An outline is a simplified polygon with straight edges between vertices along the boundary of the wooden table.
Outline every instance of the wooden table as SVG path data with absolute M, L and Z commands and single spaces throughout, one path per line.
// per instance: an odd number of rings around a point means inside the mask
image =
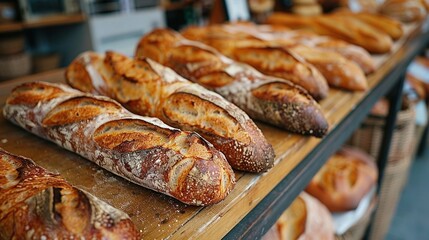
M 281 213 L 302 190 L 331 154 L 338 150 L 368 113 L 376 101 L 393 89 L 396 94 L 391 97 L 392 102 L 387 129 L 385 143 L 389 143 L 389 125 L 392 129 L 399 104 L 398 96 L 402 87 L 404 70 L 414 56 L 421 51 L 429 39 L 429 34 L 419 26 L 410 36 L 403 46 L 389 56 L 386 62 L 368 79 L 370 90 L 363 92 L 350 92 L 333 89 L 330 90 L 329 97 L 320 103 L 330 125 L 329 135 L 322 139 L 300 136 L 260 123 L 258 125 L 275 150 L 276 156 L 275 166 L 265 174 L 253 174 L 236 172 L 237 186 L 225 200 L 218 204 L 207 207 L 188 206 L 168 197 L 130 183 L 102 169 L 91 162 L 61 148 L 50 142 L 43 140 L 8 122 L 0 114 L 0 147 L 10 152 L 32 158 L 36 162 L 51 171 L 59 173 L 74 185 L 90 192 L 94 195 L 129 214 L 145 239 L 169 238 L 174 239 L 199 239 L 203 238 L 218 239 L 223 237 L 232 239 L 243 238 L 257 238 L 263 235 L 275 221 Z M 6 82 L 0 84 L 0 107 L 4 104 L 6 98 L 12 88 L 22 82 L 37 81 L 62 82 L 64 73 L 62 69 Z M 381 152 L 390 150 L 387 145 Z

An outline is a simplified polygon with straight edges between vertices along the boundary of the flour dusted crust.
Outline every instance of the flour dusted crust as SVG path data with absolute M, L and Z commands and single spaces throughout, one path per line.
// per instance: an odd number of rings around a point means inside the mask
M 376 183 L 378 174 L 376 166 L 373 159 L 369 156 L 361 151 L 350 147 L 345 147 L 331 157 L 328 161 L 319 171 L 314 177 L 306 189 L 307 192 L 321 201 L 330 211 L 337 212 L 347 211 L 355 209 L 363 198 L 373 187 Z
M 319 106 L 305 90 L 289 81 L 264 75 L 248 65 L 239 63 L 227 58 L 211 47 L 197 42 L 185 39 L 179 34 L 173 31 L 165 29 L 157 29 L 142 38 L 136 51 L 137 57 L 149 57 L 172 68 L 184 77 L 215 91 L 242 109 L 253 118 L 275 125 L 296 133 L 321 137 L 327 132 L 328 125 Z M 163 48 L 164 52 L 156 51 Z
M 232 104 L 219 95 L 185 79 L 173 71 L 148 58 L 135 60 L 114 52 L 108 52 L 104 55 L 91 52 L 87 52 L 80 55 L 67 69 L 66 78 L 69 84 L 74 87 L 114 98 L 135 113 L 159 118 L 168 124 L 179 128 L 198 132 L 224 154 L 234 169 L 253 172 L 265 171 L 272 167 L 274 158 L 274 151 L 261 132 L 250 118 L 243 111 Z M 93 87 L 88 89 L 88 82 L 77 76 L 86 75 L 95 82 L 89 83 Z M 80 66 L 85 66 L 84 73 L 79 73 Z
M 195 133 L 182 131 L 168 126 L 158 119 L 138 116 L 130 113 L 115 102 L 106 97 L 97 97 L 74 90 L 64 85 L 39 82 L 22 84 L 14 89 L 9 97 L 3 110 L 5 118 L 31 132 L 53 142 L 90 160 L 113 173 L 135 183 L 148 188 L 171 196 L 185 203 L 195 205 L 206 205 L 218 202 L 225 198 L 234 186 L 235 182 L 234 174 L 223 154 L 216 150 L 212 145 Z M 24 95 L 26 100 L 22 101 Z
M 73 187 L 58 175 L 49 172 L 37 165 L 29 159 L 11 154 L 0 148 L 0 239 L 7 239 L 101 239 L 139 239 L 139 233 L 127 214 L 109 205 L 86 192 Z

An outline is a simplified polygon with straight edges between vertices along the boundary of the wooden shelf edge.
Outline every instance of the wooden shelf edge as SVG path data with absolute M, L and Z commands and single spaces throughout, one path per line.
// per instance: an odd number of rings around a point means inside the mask
M 49 16 L 43 17 L 39 19 L 22 22 L 0 24 L 0 33 L 12 32 L 21 31 L 27 29 L 33 29 L 38 28 L 55 26 L 72 24 L 84 22 L 86 20 L 86 16 L 83 14 L 74 14 L 72 15 L 61 15 Z
M 49 16 L 45 17 L 35 20 L 27 21 L 23 23 L 24 28 L 27 29 L 46 27 L 71 24 L 78 23 L 85 21 L 86 19 L 85 15 L 81 14 L 75 14 L 71 15 L 63 15 Z

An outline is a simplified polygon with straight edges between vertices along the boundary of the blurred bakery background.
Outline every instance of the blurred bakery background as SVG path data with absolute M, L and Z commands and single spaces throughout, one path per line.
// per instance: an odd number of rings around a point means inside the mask
M 389 105 L 389 101 L 380 101 L 372 110 L 370 115 L 347 143 L 352 148 L 346 147 L 333 156 L 315 177 L 302 195 L 296 200 L 267 234 L 264 239 L 297 239 L 301 236 L 306 236 L 310 239 L 320 239 L 335 234 L 336 239 L 428 239 L 429 193 L 426 184 L 429 180 L 429 152 L 427 148 L 429 85 L 429 50 L 416 57 L 408 68 L 401 107 L 392 139 L 391 150 L 385 170 L 383 181 L 377 188 L 377 157 Z M 0 5 L 0 82 L 65 67 L 79 54 L 88 50 L 100 51 L 113 50 L 132 56 L 137 43 L 142 36 L 155 28 L 164 27 L 180 30 L 191 25 L 205 25 L 221 23 L 228 21 L 250 21 L 264 24 L 274 13 L 280 12 L 299 16 L 312 17 L 339 11 L 363 12 L 383 15 L 405 25 L 421 22 L 426 18 L 429 7 L 429 1 L 420 0 L 233 0 L 10 0 L 1 0 Z M 315 26 L 302 26 L 322 35 L 326 35 Z M 346 181 L 357 181 L 359 178 L 359 188 Z M 285 20 L 285 26 L 289 28 L 300 28 L 289 24 Z M 339 21 L 348 17 L 339 13 Z

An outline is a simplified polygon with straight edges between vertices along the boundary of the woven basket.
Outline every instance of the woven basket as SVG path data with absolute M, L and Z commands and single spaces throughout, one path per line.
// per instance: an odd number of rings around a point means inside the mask
M 367 210 L 360 220 L 350 227 L 351 228 L 341 235 L 336 235 L 335 238 L 337 240 L 361 240 L 364 236 L 367 228 L 370 222 L 373 211 L 374 213 L 375 207 L 377 202 L 375 197 L 374 197 L 369 206 Z
M 4 56 L 0 57 L 0 80 L 9 79 L 15 78 L 18 77 L 29 74 L 31 71 L 31 59 L 29 55 L 25 53 L 19 53 L 21 54 L 17 54 L 8 56 Z
M 410 165 L 412 160 L 416 142 L 415 135 L 415 110 L 413 104 L 409 108 L 398 112 L 397 119 L 391 142 L 388 160 L 385 170 L 383 181 L 380 187 L 379 200 L 375 213 L 371 228 L 370 239 L 378 240 L 384 239 L 389 229 L 391 221 L 395 213 L 395 210 L 400 199 L 400 196 L 407 179 Z M 360 148 L 366 151 L 375 158 L 377 158 L 384 131 L 384 117 L 376 116 L 369 116 L 358 130 L 353 135 L 349 141 L 349 144 Z

